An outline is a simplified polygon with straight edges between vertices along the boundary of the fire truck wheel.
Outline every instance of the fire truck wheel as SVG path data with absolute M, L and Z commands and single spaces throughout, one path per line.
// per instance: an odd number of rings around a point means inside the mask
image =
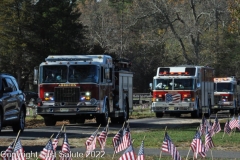
M 162 118 L 163 117 L 163 113 L 159 112 L 156 112 L 155 114 L 157 118 Z
M 116 117 L 111 117 L 111 123 L 114 124 L 118 124 L 118 120 L 120 120 Z
M 50 117 L 44 117 L 44 121 L 46 126 L 55 126 L 56 124 L 56 120 L 54 118 Z
M 24 131 L 25 125 L 25 114 L 24 110 L 20 110 L 20 113 L 19 118 L 17 123 L 12 126 L 13 132 L 17 132 L 15 133 L 19 132 L 19 129 L 22 133 Z
M 235 108 L 233 109 L 231 109 L 230 112 L 231 116 L 232 116 L 236 114 Z
M 101 114 L 97 116 L 96 117 L 97 124 L 106 125 L 108 123 L 109 109 L 109 105 L 107 100 L 105 108 L 105 113 Z
M 129 118 L 129 110 L 128 101 L 126 98 L 125 104 L 125 108 L 123 112 L 123 116 L 121 117 L 119 117 L 119 123 L 122 124 L 128 120 Z

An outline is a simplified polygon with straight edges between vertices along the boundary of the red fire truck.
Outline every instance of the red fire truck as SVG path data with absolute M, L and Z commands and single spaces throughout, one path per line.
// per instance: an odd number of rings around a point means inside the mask
M 129 116 L 129 112 L 132 112 L 132 89 L 133 85 L 132 82 L 133 74 L 130 70 L 131 63 L 125 59 L 118 59 L 114 60 L 111 56 L 107 55 L 50 55 L 40 65 L 34 69 L 34 84 L 38 84 L 38 92 L 39 96 L 37 110 L 37 114 L 43 116 L 46 126 L 54 126 L 57 121 L 68 120 L 72 123 L 84 123 L 86 119 L 91 119 L 96 118 L 96 122 L 100 124 L 107 124 L 109 117 L 111 118 L 111 123 L 122 123 L 127 120 Z
M 222 110 L 229 110 L 231 114 L 234 114 L 238 112 L 239 110 L 239 87 L 237 81 L 235 77 L 221 77 L 217 78 L 214 78 L 214 97 L 215 102 L 214 105 L 214 109 L 216 112 Z
M 163 117 L 164 113 L 172 115 L 179 117 L 181 114 L 190 113 L 192 117 L 198 117 L 203 114 L 210 115 L 212 110 L 212 104 L 214 104 L 214 84 L 213 80 L 214 74 L 214 69 L 210 67 L 200 66 L 182 65 L 184 66 L 166 67 L 158 67 L 157 71 L 156 76 L 153 77 L 153 83 L 149 83 L 152 90 L 152 97 L 153 95 L 152 104 L 152 111 L 156 113 L 156 117 Z

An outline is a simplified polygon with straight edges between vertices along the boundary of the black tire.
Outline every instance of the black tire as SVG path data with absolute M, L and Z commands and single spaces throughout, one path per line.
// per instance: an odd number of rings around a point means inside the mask
M 115 117 L 111 117 L 111 123 L 114 124 L 118 124 L 119 120 L 119 118 Z
M 156 112 L 155 114 L 157 118 L 162 118 L 164 114 L 160 112 Z
M 127 98 L 124 105 L 125 107 L 124 106 L 123 116 L 121 117 L 119 117 L 119 123 L 122 124 L 128 120 L 129 118 L 129 108 L 128 101 Z
M 20 131 L 21 132 L 23 132 L 25 127 L 25 114 L 24 110 L 20 110 L 18 122 L 16 124 L 12 125 L 13 132 L 17 132 L 16 133 Z
M 176 117 L 178 118 L 181 117 L 181 113 L 176 113 L 175 116 Z
M 106 125 L 107 125 L 108 121 L 109 111 L 109 105 L 107 100 L 106 102 L 105 109 L 105 113 L 101 114 L 97 116 L 96 117 L 97 124 Z
M 56 124 L 56 120 L 52 117 L 44 117 L 44 122 L 46 126 L 55 126 Z
M 2 124 L 3 118 L 2 111 L 0 109 L 0 133 L 2 128 Z
M 197 110 L 196 110 L 191 113 L 191 117 L 194 118 L 199 118 L 200 116 L 199 102 L 199 99 L 197 102 Z

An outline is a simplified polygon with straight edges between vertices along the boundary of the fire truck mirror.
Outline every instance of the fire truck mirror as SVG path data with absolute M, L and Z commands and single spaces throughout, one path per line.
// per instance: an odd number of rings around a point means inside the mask
M 197 88 L 200 88 L 201 86 L 201 84 L 199 83 L 197 83 Z
M 152 83 L 149 83 L 150 90 L 152 90 Z
M 36 85 L 37 85 L 38 81 L 38 68 L 36 66 L 34 69 L 34 79 L 33 84 Z
M 105 77 L 104 78 L 108 80 L 110 79 L 110 69 L 108 68 L 105 69 L 105 74 L 104 75 Z

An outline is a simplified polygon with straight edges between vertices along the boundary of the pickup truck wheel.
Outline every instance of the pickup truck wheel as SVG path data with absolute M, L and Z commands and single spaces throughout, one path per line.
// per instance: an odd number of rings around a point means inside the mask
M 56 120 L 54 118 L 50 117 L 44 117 L 44 122 L 46 126 L 55 126 L 56 124 Z
M 2 111 L 0 109 L 0 131 L 1 133 L 2 125 Z
M 20 110 L 20 113 L 19 118 L 17 123 L 12 126 L 13 132 L 17 132 L 15 133 L 19 132 L 19 129 L 22 133 L 24 131 L 25 125 L 25 112 L 22 110 Z

